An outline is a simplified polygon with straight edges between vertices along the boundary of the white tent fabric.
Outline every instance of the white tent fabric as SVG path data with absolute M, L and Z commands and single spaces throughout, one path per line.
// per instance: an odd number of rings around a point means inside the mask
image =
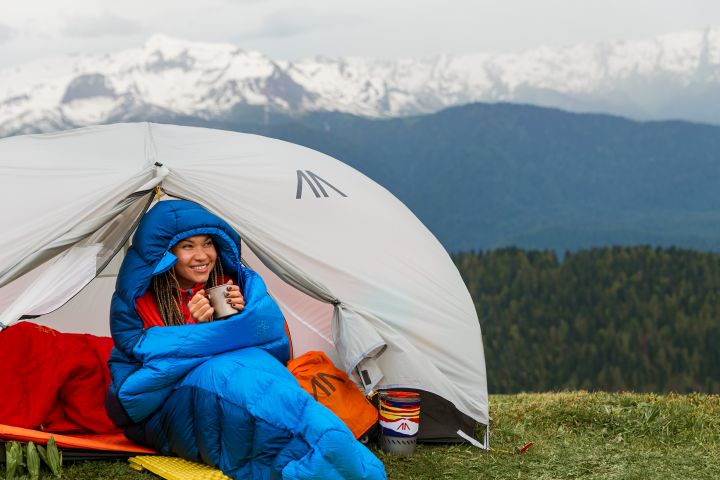
M 27 288 L 21 291 L 14 302 L 0 314 L 0 324 L 8 324 L 25 315 L 42 315 L 57 309 L 67 300 L 76 294 L 95 277 L 97 272 L 96 263 L 97 255 L 101 249 L 101 245 L 96 244 L 85 247 L 74 247 L 65 252 L 60 259 L 51 265 Z
M 115 235 L 103 236 L 102 227 L 123 213 L 130 219 L 122 222 L 129 231 L 142 213 L 156 184 L 170 196 L 196 201 L 228 221 L 244 240 L 243 259 L 266 279 L 270 293 L 277 299 L 290 324 L 296 355 L 311 349 L 322 349 L 351 374 L 359 364 L 372 357 L 383 374 L 376 388 L 409 387 L 430 391 L 450 401 L 458 410 L 484 424 L 488 423 L 487 387 L 481 333 L 473 303 L 456 268 L 442 246 L 402 203 L 367 177 L 331 157 L 297 145 L 253 135 L 207 129 L 142 123 L 92 127 L 52 134 L 23 136 L 0 140 L 0 171 L 3 181 L 0 197 L 3 205 L 12 205 L 5 235 L 6 248 L 0 252 L 0 309 L 5 289 L 34 268 L 83 240 L 93 239 L 101 251 L 116 253 L 126 239 Z M 69 292 L 50 293 L 37 287 L 27 291 L 23 305 L 0 311 L 5 326 L 32 312 L 35 304 L 67 301 Z M 100 276 L 57 313 L 61 312 L 106 278 Z M 86 312 L 98 322 L 107 322 L 107 312 Z

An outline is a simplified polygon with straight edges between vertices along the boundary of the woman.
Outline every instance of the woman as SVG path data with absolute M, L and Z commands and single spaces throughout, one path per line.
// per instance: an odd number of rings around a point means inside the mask
M 176 263 L 171 269 L 162 274 L 153 276 L 150 289 L 136 301 L 136 306 L 146 328 L 152 326 L 175 325 L 212 321 L 214 317 L 214 311 L 205 295 L 205 289 L 224 284 L 228 284 L 225 296 L 229 304 L 239 312 L 244 308 L 244 299 L 238 286 L 233 284 L 231 277 L 223 275 L 222 263 L 217 261 L 217 253 L 211 235 L 196 235 L 181 240 L 169 250 L 176 258 Z
M 110 418 L 134 442 L 155 448 L 160 452 L 214 465 L 233 478 L 258 478 L 385 479 L 384 466 L 360 443 L 337 417 L 302 390 L 284 365 L 290 356 L 283 316 L 258 275 L 240 264 L 240 239 L 227 223 L 198 205 L 187 201 L 159 201 L 142 219 L 120 270 L 111 308 L 111 330 L 115 346 L 109 362 L 112 379 L 106 403 Z M 213 321 L 213 310 L 204 294 L 206 287 L 232 281 L 226 297 L 239 313 L 219 321 Z

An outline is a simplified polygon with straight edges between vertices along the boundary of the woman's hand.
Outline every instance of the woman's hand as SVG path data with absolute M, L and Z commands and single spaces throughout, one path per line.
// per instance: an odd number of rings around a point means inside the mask
M 208 322 L 213 320 L 214 309 L 212 308 L 208 299 L 205 294 L 205 289 L 200 290 L 194 295 L 192 297 L 188 303 L 188 308 L 193 319 L 198 323 Z
M 239 286 L 233 284 L 232 280 L 229 280 L 225 295 L 228 303 L 234 308 L 239 311 L 241 311 L 244 309 L 245 303 L 244 297 L 240 291 Z

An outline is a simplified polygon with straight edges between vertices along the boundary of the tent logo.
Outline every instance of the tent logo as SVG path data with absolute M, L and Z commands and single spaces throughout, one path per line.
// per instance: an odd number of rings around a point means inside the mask
M 342 378 L 325 373 L 320 372 L 315 376 L 311 380 L 312 393 L 313 397 L 318 401 L 318 388 L 328 397 L 334 392 L 336 391 L 336 388 L 329 379 L 332 379 L 344 384 L 344 380 Z M 325 385 L 321 384 L 320 381 L 322 381 Z
M 317 199 L 322 195 L 324 197 L 329 197 L 329 196 L 326 190 L 323 186 L 323 184 L 336 192 L 343 197 L 347 197 L 348 196 L 330 183 L 309 170 L 301 171 L 303 170 L 297 170 L 297 186 L 296 199 L 300 199 L 302 196 L 303 183 L 306 182 L 314 194 Z

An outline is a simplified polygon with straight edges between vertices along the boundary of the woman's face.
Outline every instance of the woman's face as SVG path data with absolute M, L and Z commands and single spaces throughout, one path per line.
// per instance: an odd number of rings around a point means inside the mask
M 206 283 L 215 265 L 217 258 L 217 253 L 210 236 L 206 235 L 197 235 L 183 239 L 171 248 L 171 252 L 177 257 L 177 261 L 174 267 L 176 276 L 180 287 L 184 289 L 190 289 L 199 283 Z

